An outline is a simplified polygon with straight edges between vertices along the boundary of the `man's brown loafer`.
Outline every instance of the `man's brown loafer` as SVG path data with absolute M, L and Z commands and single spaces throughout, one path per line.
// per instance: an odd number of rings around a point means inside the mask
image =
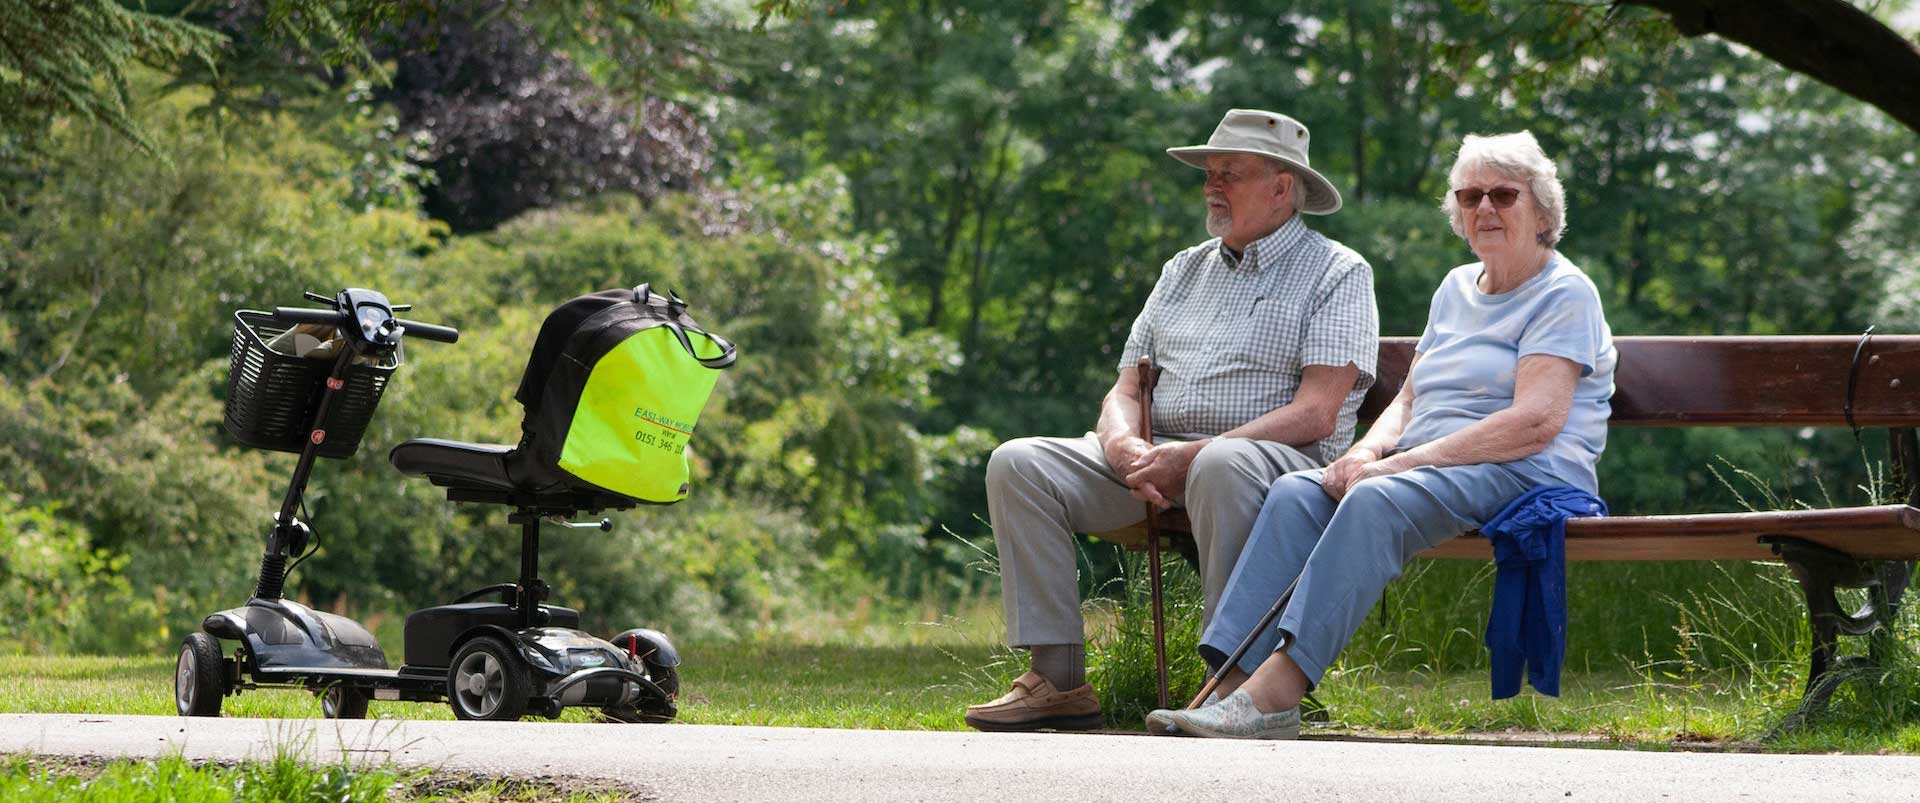
M 1042 675 L 1029 671 L 1014 680 L 1008 693 L 988 703 L 967 707 L 964 720 L 973 728 L 983 731 L 1090 730 L 1102 727 L 1103 720 L 1097 697 L 1090 683 L 1066 692 L 1060 692 Z

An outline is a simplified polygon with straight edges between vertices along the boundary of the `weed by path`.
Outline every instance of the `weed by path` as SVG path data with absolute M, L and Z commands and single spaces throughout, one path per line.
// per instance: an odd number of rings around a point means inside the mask
M 405 771 L 389 767 L 356 767 L 343 764 L 308 765 L 284 754 L 268 761 L 229 763 L 193 762 L 175 756 L 152 760 L 120 760 L 0 756 L 0 799 L 15 803 L 86 801 L 90 803 L 372 803 L 380 801 L 445 801 L 449 803 L 514 803 L 518 801 L 565 801 L 569 803 L 612 803 L 645 799 L 643 795 L 597 780 L 554 778 L 490 778 L 464 773 Z

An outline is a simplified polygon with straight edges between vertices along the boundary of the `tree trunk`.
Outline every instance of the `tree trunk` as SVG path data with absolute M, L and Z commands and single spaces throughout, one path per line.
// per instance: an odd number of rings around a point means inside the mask
M 1352 143 L 1355 181 L 1351 189 L 1352 201 L 1356 204 L 1364 200 L 1367 181 L 1366 144 L 1367 119 L 1365 101 L 1364 62 L 1359 43 L 1358 22 L 1354 3 L 1348 2 L 1345 13 L 1350 80 L 1348 88 L 1351 118 L 1348 122 L 1353 128 Z
M 1636 207 L 1629 212 L 1630 220 L 1630 234 L 1628 240 L 1628 279 L 1626 296 L 1627 306 L 1632 307 L 1638 304 L 1642 292 L 1651 271 L 1652 259 L 1647 251 L 1650 223 L 1649 214 L 1644 210 Z
M 928 296 L 928 309 L 925 327 L 938 329 L 944 321 L 945 303 L 944 293 L 947 267 L 951 262 L 966 211 L 966 198 L 972 186 L 970 162 L 964 152 L 955 155 L 955 178 L 948 190 L 948 203 L 943 230 L 938 248 L 920 268 L 923 272 L 921 278 Z
M 1006 177 L 1009 159 L 1008 151 L 1013 130 L 1011 120 L 1003 123 L 1005 128 L 995 152 L 994 172 L 977 200 L 970 276 L 968 321 L 962 344 L 962 356 L 970 363 L 976 356 L 982 309 L 985 303 L 985 277 L 988 243 L 993 242 L 997 248 L 997 237 L 988 236 L 989 215 L 998 205 L 1000 189 Z M 1002 217 L 996 216 L 995 223 Z

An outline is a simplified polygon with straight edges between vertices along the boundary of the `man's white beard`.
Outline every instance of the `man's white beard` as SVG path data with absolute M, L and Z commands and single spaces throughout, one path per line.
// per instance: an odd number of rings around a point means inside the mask
M 1231 231 L 1232 217 L 1231 213 L 1226 211 L 1216 212 L 1210 210 L 1206 217 L 1206 230 L 1209 235 L 1215 237 L 1224 237 Z

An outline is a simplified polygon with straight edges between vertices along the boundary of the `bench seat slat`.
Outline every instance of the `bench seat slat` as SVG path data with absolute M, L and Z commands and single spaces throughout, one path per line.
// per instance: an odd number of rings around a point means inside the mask
M 1859 559 L 1910 559 L 1920 552 L 1920 510 L 1903 504 L 1823 510 L 1658 516 L 1624 516 L 1570 521 L 1567 533 L 1568 560 L 1764 560 L 1773 558 L 1770 546 L 1757 541 L 1763 535 L 1789 536 L 1814 542 Z M 1490 544 L 1476 533 L 1469 533 L 1424 553 L 1422 557 L 1492 559 Z
M 1856 558 L 1906 560 L 1920 554 L 1920 510 L 1906 504 L 1818 510 L 1649 516 L 1623 516 L 1572 520 L 1567 527 L 1567 558 L 1571 560 L 1772 560 L 1771 547 L 1756 540 L 1763 535 L 1789 536 L 1817 543 Z M 1491 560 L 1491 545 L 1477 533 L 1468 533 L 1423 553 L 1422 557 Z M 1189 525 L 1182 510 L 1163 514 L 1162 526 L 1170 532 L 1185 532 Z M 1144 541 L 1143 526 L 1101 536 L 1119 542 Z

